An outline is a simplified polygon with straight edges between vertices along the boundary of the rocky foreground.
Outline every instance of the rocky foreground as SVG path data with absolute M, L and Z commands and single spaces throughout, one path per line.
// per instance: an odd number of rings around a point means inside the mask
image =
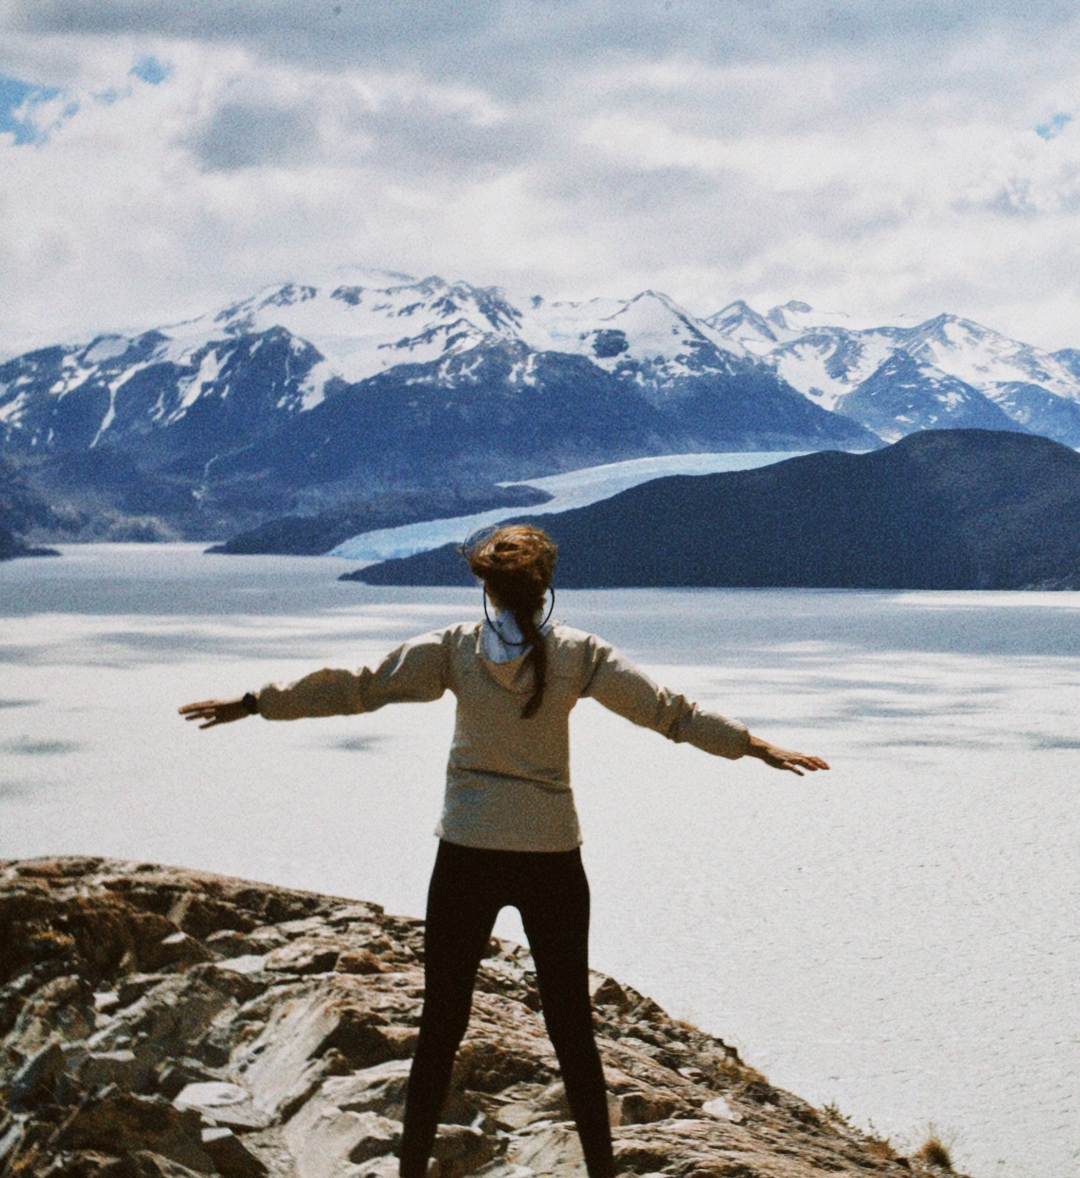
M 6 1178 L 173 1178 L 218 1174 L 240 1178 L 391 1178 L 423 991 L 421 920 L 387 915 L 375 905 L 154 865 L 72 858 L 0 863 L 0 1176 Z M 722 1041 L 668 1016 L 655 1003 L 609 977 L 594 975 L 595 1020 L 608 1080 L 617 1165 L 624 1174 L 664 1174 L 685 1178 L 808 1178 L 812 1175 L 941 1174 L 926 1158 L 899 1158 L 887 1143 L 854 1130 L 837 1115 L 771 1086 Z M 530 956 L 521 946 L 494 940 L 480 970 L 471 1026 L 458 1060 L 433 1165 L 435 1178 L 522 1178 L 585 1175 L 580 1150 L 543 1024 Z

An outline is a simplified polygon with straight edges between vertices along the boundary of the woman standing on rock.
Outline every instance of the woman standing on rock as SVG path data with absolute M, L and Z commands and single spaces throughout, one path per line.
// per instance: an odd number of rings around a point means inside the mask
M 472 571 L 485 585 L 485 621 L 459 624 L 415 638 L 391 653 L 374 670 L 320 670 L 286 687 L 270 685 L 241 699 L 186 704 L 180 713 L 208 728 L 257 713 L 271 720 L 364 713 L 394 702 L 432 701 L 449 689 L 457 696 L 456 728 L 449 761 L 439 848 L 429 890 L 425 934 L 425 1001 L 408 1090 L 400 1158 L 400 1178 L 424 1178 L 448 1090 L 455 1054 L 468 1026 L 475 977 L 498 914 L 505 905 L 518 908 L 534 960 L 543 1013 L 557 1055 L 590 1178 L 611 1178 L 614 1172 L 604 1075 L 593 1035 L 588 979 L 589 890 L 580 855 L 580 832 L 569 781 L 568 719 L 577 699 L 589 697 L 637 724 L 731 760 L 748 755 L 795 774 L 829 767 L 821 758 L 783 750 L 749 734 L 744 726 L 659 687 L 603 640 L 543 617 L 556 561 L 556 546 L 542 530 L 508 525 L 472 544 L 465 552 Z

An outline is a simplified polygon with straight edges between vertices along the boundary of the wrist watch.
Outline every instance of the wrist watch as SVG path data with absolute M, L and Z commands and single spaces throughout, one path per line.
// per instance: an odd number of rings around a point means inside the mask
M 241 701 L 246 713 L 254 715 L 259 713 L 259 708 L 257 696 L 251 692 L 246 692 Z

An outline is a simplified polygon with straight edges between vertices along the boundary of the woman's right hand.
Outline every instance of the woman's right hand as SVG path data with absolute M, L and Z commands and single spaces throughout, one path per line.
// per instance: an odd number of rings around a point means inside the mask
M 250 714 L 242 698 L 224 701 L 212 700 L 187 704 L 179 708 L 179 713 L 188 721 L 201 721 L 198 728 L 202 729 L 243 719 Z

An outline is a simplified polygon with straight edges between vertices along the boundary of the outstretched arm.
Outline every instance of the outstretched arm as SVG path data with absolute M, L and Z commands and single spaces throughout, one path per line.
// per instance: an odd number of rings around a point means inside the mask
M 373 711 L 393 702 L 422 702 L 438 699 L 448 687 L 445 630 L 419 636 L 394 650 L 375 668 L 362 668 L 355 673 L 344 669 L 321 669 L 287 685 L 267 684 L 259 692 L 228 700 L 208 700 L 185 705 L 178 710 L 186 720 L 199 722 L 199 728 L 207 728 L 241 719 L 247 714 L 259 714 L 269 720 L 293 720 L 303 718 L 358 714 Z
M 829 767 L 823 759 L 780 748 L 750 734 L 743 723 L 699 707 L 683 696 L 658 686 L 620 653 L 595 637 L 591 678 L 583 694 L 590 695 L 611 710 L 640 725 L 652 728 L 676 742 L 687 741 L 708 752 L 731 759 L 752 756 L 772 767 L 800 775 Z
M 745 755 L 755 757 L 775 769 L 786 770 L 802 776 L 804 771 L 828 770 L 830 766 L 822 758 L 779 748 L 751 734 Z

